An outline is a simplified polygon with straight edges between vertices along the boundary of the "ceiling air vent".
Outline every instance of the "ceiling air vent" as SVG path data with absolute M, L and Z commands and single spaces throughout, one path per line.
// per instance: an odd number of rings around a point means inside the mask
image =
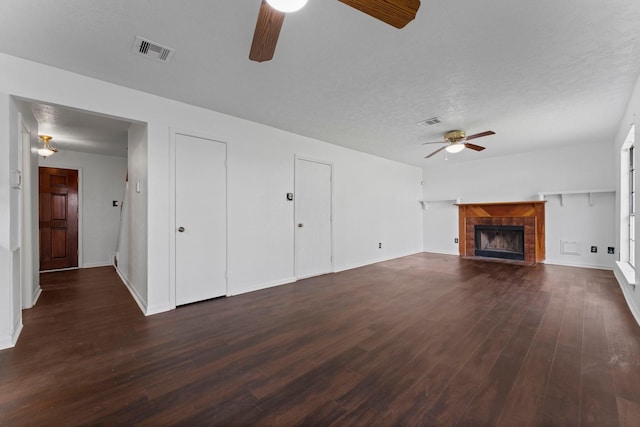
M 171 59 L 175 51 L 175 49 L 160 45 L 157 43 L 143 38 L 138 36 L 135 41 L 133 48 L 133 52 L 145 57 L 163 62 L 169 62 Z
M 440 123 L 442 122 L 436 117 L 432 117 L 432 118 L 427 119 L 417 123 L 419 126 L 426 127 Z

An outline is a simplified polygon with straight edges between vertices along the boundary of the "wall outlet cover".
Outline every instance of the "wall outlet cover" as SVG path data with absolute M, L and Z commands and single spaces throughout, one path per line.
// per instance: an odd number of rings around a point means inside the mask
M 597 246 L 591 246 L 591 253 L 597 253 Z
M 614 254 L 615 252 L 615 251 L 614 247 L 608 247 L 607 250 L 608 254 Z

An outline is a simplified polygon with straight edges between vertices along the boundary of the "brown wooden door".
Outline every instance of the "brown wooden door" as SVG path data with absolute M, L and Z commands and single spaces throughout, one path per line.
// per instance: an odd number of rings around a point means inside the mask
M 39 219 L 40 241 L 40 271 L 48 270 L 78 267 L 78 172 L 74 170 L 55 168 L 39 167 Z

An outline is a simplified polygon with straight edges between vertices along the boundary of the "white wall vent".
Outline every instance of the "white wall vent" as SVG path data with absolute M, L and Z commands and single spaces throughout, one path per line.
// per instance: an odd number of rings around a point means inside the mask
M 157 43 L 137 36 L 133 48 L 133 52 L 145 57 L 163 62 L 170 62 L 173 56 L 175 49 L 161 45 Z
M 417 123 L 419 126 L 426 127 L 440 123 L 442 122 L 436 117 L 431 117 L 433 118 L 426 119 L 422 121 Z

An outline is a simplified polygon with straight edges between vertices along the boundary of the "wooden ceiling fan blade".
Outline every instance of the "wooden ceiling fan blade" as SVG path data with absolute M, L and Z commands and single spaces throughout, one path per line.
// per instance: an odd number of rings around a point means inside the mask
M 481 151 L 485 149 L 486 148 L 478 145 L 477 145 L 469 143 L 464 143 L 465 147 L 476 151 Z
M 477 138 L 483 137 L 496 134 L 492 131 L 486 131 L 484 132 L 483 132 L 468 136 L 466 138 L 467 141 L 470 140 Z
M 341 2 L 388 24 L 400 29 L 405 26 L 414 19 L 420 6 L 420 0 L 338 0 Z
M 249 58 L 254 61 L 260 62 L 267 61 L 272 59 L 275 51 L 278 38 L 284 19 L 285 13 L 275 10 L 264 0 L 262 0 L 255 28 L 253 40 L 250 51 Z
M 440 148 L 436 150 L 430 154 L 426 156 L 425 157 L 425 158 L 429 158 L 444 150 L 445 150 L 448 145 L 445 146 Z
M 433 142 L 428 142 L 422 143 L 422 145 L 433 144 L 448 144 L 448 142 L 446 141 L 431 141 Z

